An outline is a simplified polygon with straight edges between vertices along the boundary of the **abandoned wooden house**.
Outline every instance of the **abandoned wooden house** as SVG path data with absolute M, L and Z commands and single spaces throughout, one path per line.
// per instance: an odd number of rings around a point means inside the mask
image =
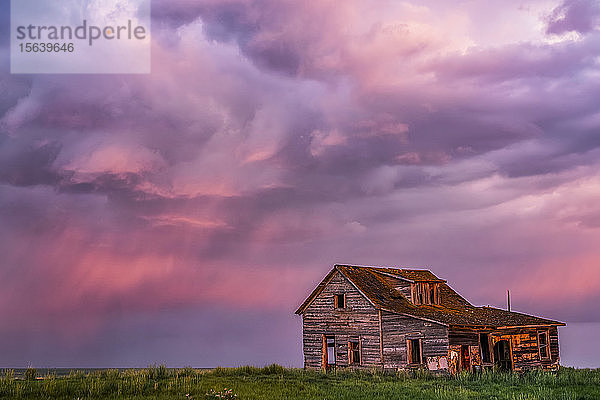
M 452 373 L 493 369 L 521 371 L 534 368 L 557 369 L 559 365 L 559 353 L 558 326 L 564 326 L 564 323 L 491 307 L 475 307 L 429 270 L 421 270 L 336 265 L 296 311 L 303 318 L 303 347 L 305 368 L 315 369 L 341 367 L 393 370 L 419 368 Z

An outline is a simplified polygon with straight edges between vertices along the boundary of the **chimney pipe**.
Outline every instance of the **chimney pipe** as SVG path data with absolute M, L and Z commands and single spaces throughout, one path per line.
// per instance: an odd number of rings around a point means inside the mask
M 511 311 L 511 307 L 510 294 L 510 290 L 507 290 L 507 310 L 510 311 Z

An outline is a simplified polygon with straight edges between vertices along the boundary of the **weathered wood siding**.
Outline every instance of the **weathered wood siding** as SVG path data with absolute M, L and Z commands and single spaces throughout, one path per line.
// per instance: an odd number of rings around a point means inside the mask
M 549 369 L 557 369 L 559 365 L 558 332 L 556 327 L 540 328 L 531 327 L 529 328 L 523 328 L 503 329 L 492 334 L 493 344 L 502 339 L 510 341 L 513 367 L 514 371 L 522 371 L 540 368 Z M 548 332 L 550 359 L 541 359 L 539 350 L 538 335 L 538 331 L 543 331 Z
M 305 368 L 316 369 L 322 368 L 323 354 L 323 335 L 331 335 L 335 336 L 336 365 L 342 367 L 348 366 L 348 341 L 359 336 L 361 343 L 361 362 L 359 366 L 351 366 L 358 368 L 366 368 L 381 367 L 379 325 L 379 311 L 372 306 L 362 295 L 340 272 L 336 272 L 325 288 L 306 309 L 303 314 L 303 340 L 304 362 Z M 342 309 L 334 309 L 334 294 L 345 293 L 346 307 Z
M 407 359 L 407 340 L 419 338 L 422 340 L 423 367 L 427 367 L 428 358 L 446 357 L 448 352 L 448 330 L 446 326 L 399 314 L 382 311 L 383 350 L 384 364 L 386 369 L 406 368 L 408 366 Z
M 559 354 L 559 346 L 558 327 L 551 327 L 549 330 L 550 352 L 551 356 L 551 365 L 547 368 L 557 368 L 559 364 L 560 355 Z
M 538 368 L 555 369 L 558 367 L 559 355 L 558 332 L 556 327 L 542 328 L 528 327 L 498 330 L 494 331 L 463 328 L 450 327 L 449 332 L 449 344 L 452 346 L 467 345 L 471 346 L 471 355 L 475 351 L 475 346 L 479 346 L 479 333 L 487 333 L 491 338 L 490 349 L 493 362 L 493 348 L 494 344 L 501 340 L 505 340 L 509 341 L 511 349 L 511 358 L 513 366 L 513 370 L 520 371 Z M 550 355 L 550 360 L 546 359 L 542 360 L 540 357 L 538 339 L 538 331 L 547 331 L 548 335 Z M 477 365 L 477 363 L 472 363 L 472 365 Z
M 450 327 L 448 336 L 450 345 L 460 345 L 479 346 L 479 339 L 478 332 L 473 329 L 462 328 Z

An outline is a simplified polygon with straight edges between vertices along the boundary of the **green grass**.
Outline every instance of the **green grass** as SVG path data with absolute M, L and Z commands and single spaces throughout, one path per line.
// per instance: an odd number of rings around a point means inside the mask
M 213 370 L 168 369 L 163 366 L 132 370 L 104 370 L 87 373 L 72 371 L 70 375 L 63 377 L 49 375 L 41 379 L 25 379 L 15 378 L 14 371 L 6 370 L 0 380 L 0 398 L 15 399 L 152 399 L 156 400 L 177 399 L 185 400 L 216 399 L 329 399 L 423 399 L 448 400 L 453 399 L 538 400 L 571 400 L 600 399 L 600 370 L 580 370 L 563 368 L 556 373 L 546 372 L 532 372 L 524 374 L 485 373 L 480 375 L 462 374 L 456 377 L 437 377 L 425 372 L 389 374 L 373 372 L 356 372 L 344 371 L 326 374 L 319 372 L 283 368 L 277 364 L 266 367 L 217 368 Z

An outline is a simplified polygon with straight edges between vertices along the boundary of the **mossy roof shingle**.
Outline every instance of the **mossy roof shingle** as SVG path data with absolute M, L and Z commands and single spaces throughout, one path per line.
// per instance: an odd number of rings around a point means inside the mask
M 478 307 L 474 306 L 447 285 L 446 282 L 427 270 L 369 267 L 345 265 L 336 265 L 300 307 L 295 313 L 301 314 L 312 301 L 325 287 L 334 273 L 338 271 L 350 281 L 377 309 L 408 315 L 448 325 L 461 326 L 473 326 L 498 327 L 540 325 L 564 325 L 564 323 L 521 313 L 508 311 L 492 307 Z M 392 286 L 386 276 L 393 276 L 397 278 L 413 282 L 420 282 L 427 281 L 439 283 L 440 289 L 441 305 L 415 305 L 398 290 Z

